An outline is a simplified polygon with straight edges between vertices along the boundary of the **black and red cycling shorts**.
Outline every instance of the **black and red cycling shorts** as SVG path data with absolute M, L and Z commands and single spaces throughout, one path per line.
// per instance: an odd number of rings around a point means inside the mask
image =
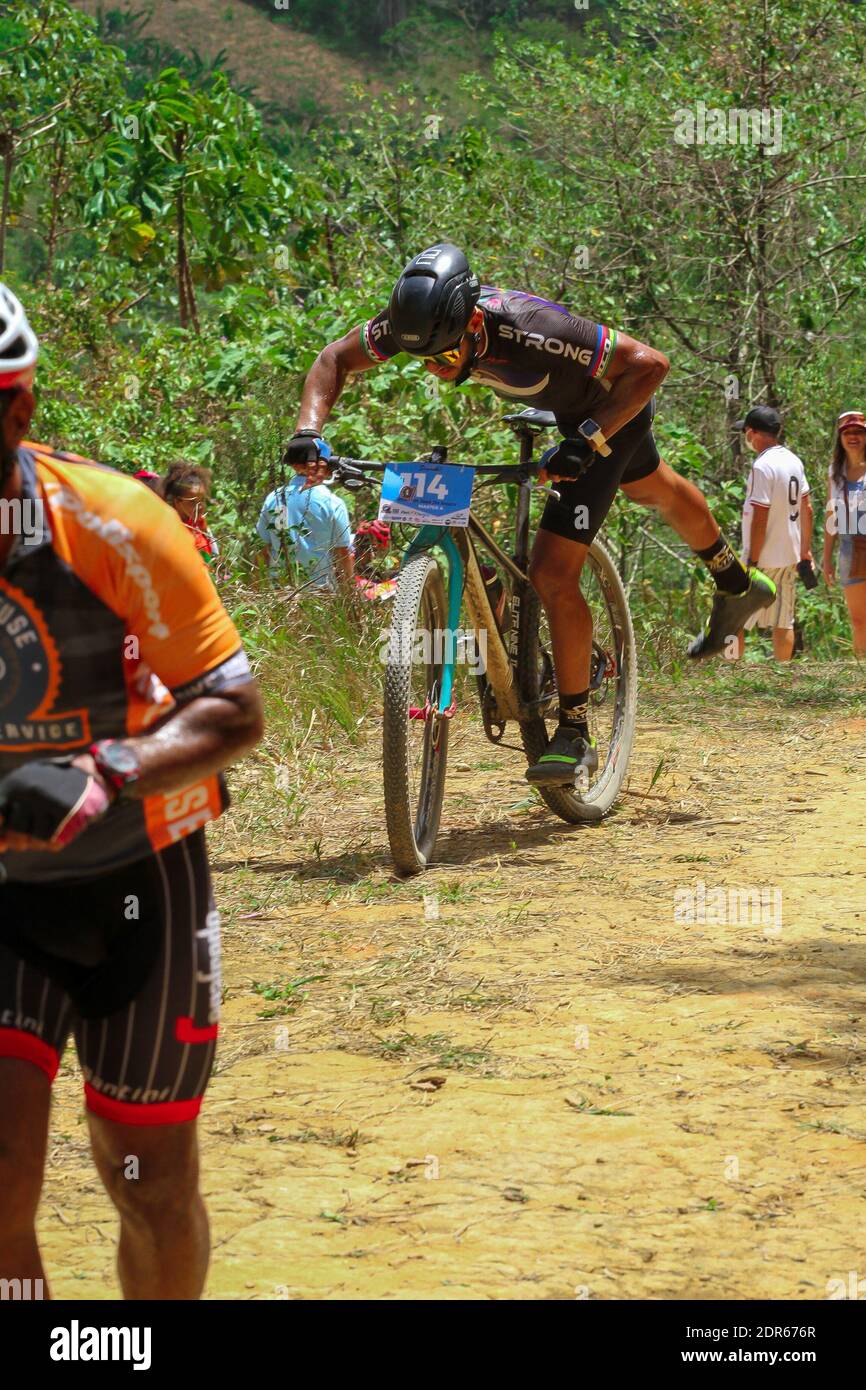
M 65 989 L 53 967 L 43 968 L 7 942 L 0 944 L 0 1058 L 18 1059 L 41 1069 L 53 1083 L 68 1041 L 73 1037 L 84 1080 L 86 1108 L 97 1116 L 126 1125 L 169 1125 L 193 1120 L 199 1112 L 213 1066 L 218 1029 L 221 984 L 219 918 L 214 906 L 204 832 L 200 831 L 153 855 L 106 876 L 67 884 L 0 884 L 0 914 L 11 931 L 10 913 L 22 926 L 51 910 L 56 920 L 100 923 L 108 916 L 116 919 L 121 904 L 142 903 L 151 939 L 143 970 L 141 952 L 130 954 L 128 963 L 115 948 L 113 971 L 105 986 L 125 1002 L 107 1014 L 94 1007 L 92 981 L 100 975 L 78 970 L 86 985 L 77 1004 L 73 986 Z M 123 987 L 123 970 L 131 971 L 133 993 Z

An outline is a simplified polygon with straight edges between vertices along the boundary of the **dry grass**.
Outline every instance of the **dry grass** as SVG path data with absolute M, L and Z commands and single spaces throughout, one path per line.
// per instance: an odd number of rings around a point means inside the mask
M 847 667 L 838 667 L 835 706 L 736 695 L 737 676 L 718 668 L 645 691 L 630 795 L 604 825 L 569 831 L 525 796 L 519 756 L 489 749 L 471 719 L 457 721 L 439 864 L 418 881 L 393 878 L 383 835 L 376 730 L 322 759 L 300 820 L 277 804 L 255 763 L 233 776 L 236 805 L 211 838 L 226 937 L 225 1024 L 218 1067 L 202 1120 L 207 1194 L 216 1232 L 211 1294 L 220 1297 L 358 1297 L 609 1298 L 824 1298 L 827 1280 L 858 1266 L 864 1190 L 862 1125 L 864 878 L 861 855 L 863 731 Z M 115 1224 L 87 1166 L 74 1070 L 67 1062 L 59 1082 L 55 1148 L 42 1226 L 59 1296 L 109 1296 Z M 785 922 L 778 938 L 750 925 L 678 925 L 672 895 L 700 878 L 713 885 L 780 884 Z M 817 667 L 788 673 L 803 695 L 827 674 Z

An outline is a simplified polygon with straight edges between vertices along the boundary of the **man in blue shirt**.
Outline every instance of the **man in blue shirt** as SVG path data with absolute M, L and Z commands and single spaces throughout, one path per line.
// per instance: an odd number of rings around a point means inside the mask
M 308 486 L 305 472 L 298 471 L 290 481 L 269 494 L 264 502 L 256 530 L 259 537 L 269 549 L 269 567 L 272 575 L 279 575 L 291 567 L 297 567 L 310 587 L 334 591 L 339 583 L 350 584 L 353 574 L 352 535 L 347 506 L 331 488 L 323 485 Z

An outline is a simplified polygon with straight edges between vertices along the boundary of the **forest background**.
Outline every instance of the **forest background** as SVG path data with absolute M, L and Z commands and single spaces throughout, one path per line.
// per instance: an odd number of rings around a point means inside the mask
M 0 12 L 0 274 L 23 298 L 42 342 L 36 435 L 126 470 L 190 458 L 215 470 L 214 526 L 224 550 L 230 607 L 261 651 L 313 646 L 333 689 L 356 663 L 348 626 L 318 620 L 307 598 L 273 607 L 257 578 L 252 530 L 294 420 L 303 377 L 322 346 L 385 305 L 392 282 L 412 253 L 444 236 L 464 245 L 485 282 L 534 291 L 649 342 L 668 353 L 673 367 L 661 395 L 656 431 L 663 457 L 703 487 L 726 530 L 736 536 L 750 459 L 730 424 L 753 402 L 772 402 L 785 412 L 787 441 L 803 458 L 821 517 L 836 414 L 864 404 L 864 285 L 866 230 L 863 6 L 848 0 L 804 7 L 798 0 L 664 0 L 650 8 L 638 0 L 370 0 L 232 0 L 160 0 L 127 9 L 87 0 L 11 0 Z M 483 388 L 440 389 L 418 363 L 404 359 L 351 383 L 327 431 L 334 449 L 357 456 L 413 458 L 439 443 L 458 461 L 514 459 L 513 438 L 500 422 L 506 407 Z M 643 664 L 677 673 L 685 640 L 705 609 L 702 574 L 674 535 L 641 509 L 618 501 L 605 528 L 633 595 Z M 827 658 L 848 654 L 848 627 L 840 595 L 822 586 L 801 603 L 807 654 Z M 509 495 L 500 489 L 483 503 L 496 528 L 508 526 Z M 351 499 L 357 519 L 376 505 Z

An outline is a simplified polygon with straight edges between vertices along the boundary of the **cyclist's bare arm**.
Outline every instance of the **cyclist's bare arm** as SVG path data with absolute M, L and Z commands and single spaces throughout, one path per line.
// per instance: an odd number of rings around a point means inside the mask
M 248 681 L 233 688 L 200 697 L 174 710 L 153 732 L 124 741 L 139 755 L 141 776 L 131 790 L 131 796 L 138 798 L 179 790 L 221 771 L 256 746 L 264 732 L 262 698 L 256 681 Z M 76 763 L 91 772 L 89 755 L 84 754 Z
M 139 757 L 141 776 L 130 790 L 130 796 L 138 798 L 181 790 L 226 768 L 260 741 L 264 731 L 262 699 L 257 683 L 250 681 L 228 690 L 195 699 L 171 712 L 163 722 L 150 732 L 124 741 Z M 12 851 L 21 852 L 55 850 L 57 846 L 12 832 L 0 835 L 0 852 Z M 74 765 L 97 780 L 112 800 L 114 795 L 103 779 L 90 753 L 81 753 L 73 759 Z
M 669 371 L 669 362 L 664 354 L 620 332 L 612 358 L 606 373 L 606 380 L 612 384 L 606 400 L 595 409 L 594 416 L 604 436 L 608 439 L 636 416 L 652 397 Z
M 340 339 L 328 345 L 319 353 L 306 379 L 296 428 L 322 430 L 343 389 L 349 375 L 369 370 L 378 365 L 367 354 L 361 345 L 361 330 L 357 326 Z

